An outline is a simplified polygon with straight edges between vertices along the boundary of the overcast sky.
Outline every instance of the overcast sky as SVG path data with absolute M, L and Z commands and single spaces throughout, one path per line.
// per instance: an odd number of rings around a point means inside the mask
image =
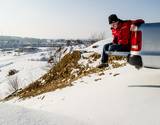
M 141 18 L 148 22 L 160 22 L 160 0 L 0 0 L 0 35 L 7 35 L 27 37 L 46 38 L 89 38 L 92 34 L 96 33 L 105 32 L 107 37 L 111 36 L 110 29 L 108 23 L 108 16 L 113 13 L 117 14 L 118 17 L 122 19 L 132 19 Z

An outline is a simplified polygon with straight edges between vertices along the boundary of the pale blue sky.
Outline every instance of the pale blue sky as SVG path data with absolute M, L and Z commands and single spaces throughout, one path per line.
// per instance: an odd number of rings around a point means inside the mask
M 141 18 L 148 22 L 160 22 L 160 0 L 0 0 L 0 35 L 10 35 L 26 37 L 47 38 L 89 38 L 92 34 L 102 32 L 106 32 L 106 37 L 110 37 L 111 34 L 107 19 L 110 14 L 114 13 L 118 15 L 122 19 L 132 19 Z

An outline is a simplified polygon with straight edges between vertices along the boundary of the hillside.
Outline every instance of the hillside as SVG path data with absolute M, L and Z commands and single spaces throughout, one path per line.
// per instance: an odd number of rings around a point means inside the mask
M 9 36 L 0 36 L 0 47 L 1 49 L 12 48 L 18 48 L 30 46 L 35 47 L 56 47 L 69 46 L 73 45 L 71 46 L 79 45 L 88 46 L 96 42 L 98 40 L 94 39 L 43 39 L 35 38 L 25 37 Z
M 54 67 L 49 70 L 45 75 L 40 78 L 38 84 L 31 84 L 25 89 L 18 94 L 20 95 L 15 94 L 13 98 L 6 102 L 0 103 L 0 124 L 5 125 L 26 125 L 28 124 L 33 125 L 37 124 L 42 125 L 54 125 L 52 124 L 61 125 L 105 125 L 158 125 L 160 121 L 158 118 L 160 101 L 159 97 L 160 95 L 159 88 L 158 90 L 159 85 L 160 77 L 159 79 L 160 70 L 142 68 L 140 71 L 131 66 L 127 64 L 125 58 L 116 58 L 114 57 L 110 58 L 110 67 L 102 70 L 97 70 L 96 66 L 99 62 L 99 56 L 101 48 L 106 41 L 101 41 L 87 48 L 82 50 L 78 50 L 64 56 L 60 63 L 59 63 Z M 63 89 L 53 89 L 46 91 L 48 89 L 42 89 L 43 91 L 36 91 L 51 83 L 58 85 L 60 85 L 52 81 L 60 79 L 61 83 L 66 83 Z M 72 81 L 70 76 L 74 75 Z M 74 70 L 70 68 L 74 66 Z M 61 81 L 67 80 L 67 82 L 63 82 Z M 45 82 L 41 81 L 45 80 Z
M 7 100 L 16 96 L 17 96 L 24 99 L 28 97 L 32 97 L 40 94 L 52 91 L 63 88 L 67 86 L 71 86 L 73 85 L 72 82 L 90 74 L 97 73 L 103 74 L 103 72 L 104 70 L 108 70 L 111 68 L 116 68 L 121 67 L 126 65 L 126 61 L 125 57 L 119 57 L 111 56 L 109 59 L 109 61 L 111 65 L 107 69 L 100 69 L 93 65 L 100 59 L 100 54 L 93 51 L 94 52 L 86 52 L 88 51 L 83 52 L 82 50 L 78 50 L 67 54 L 61 59 L 59 63 L 58 63 L 54 66 L 43 76 L 25 88 L 25 89 L 17 91 L 6 98 L 6 100 Z

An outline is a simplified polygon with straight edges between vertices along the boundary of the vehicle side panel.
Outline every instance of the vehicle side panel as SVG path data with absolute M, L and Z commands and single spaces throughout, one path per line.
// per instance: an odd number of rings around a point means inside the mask
M 143 66 L 144 66 L 156 68 L 160 68 L 160 23 L 148 23 L 141 25 L 139 29 L 140 30 L 142 31 L 142 48 L 140 52 L 141 58 L 142 56 Z

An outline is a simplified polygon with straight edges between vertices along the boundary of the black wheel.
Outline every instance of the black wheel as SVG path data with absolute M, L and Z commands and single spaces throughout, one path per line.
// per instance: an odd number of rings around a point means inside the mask
M 143 65 L 141 56 L 137 55 L 130 55 L 128 58 L 128 63 L 134 66 L 136 66 L 134 67 L 138 69 L 142 68 Z

